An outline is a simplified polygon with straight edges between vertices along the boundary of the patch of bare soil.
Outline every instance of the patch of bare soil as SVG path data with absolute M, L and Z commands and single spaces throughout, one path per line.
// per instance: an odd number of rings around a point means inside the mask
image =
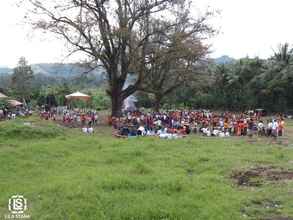
M 237 185 L 242 186 L 261 186 L 264 182 L 268 181 L 272 182 L 276 182 L 284 180 L 293 180 L 293 171 L 285 170 L 283 168 L 267 167 L 258 167 L 247 170 L 237 171 L 232 172 L 231 178 L 235 181 Z

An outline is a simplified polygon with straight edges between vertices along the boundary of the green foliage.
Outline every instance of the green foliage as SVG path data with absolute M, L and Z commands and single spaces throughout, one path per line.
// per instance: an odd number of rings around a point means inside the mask
M 89 91 L 89 94 L 92 96 L 91 101 L 91 105 L 94 109 L 101 110 L 109 109 L 111 105 L 111 101 L 109 96 L 107 95 L 105 90 L 103 89 L 97 89 Z
M 73 88 L 72 88 L 66 83 L 65 83 L 58 85 L 60 84 L 45 87 L 43 86 L 39 91 L 38 89 L 34 95 L 34 98 L 39 106 L 43 105 L 54 106 L 62 106 L 66 105 L 66 101 L 65 96 L 73 92 Z
M 278 112 L 283 112 L 293 108 L 293 53 L 288 44 L 280 45 L 274 56 L 269 59 L 265 60 L 257 58 L 245 58 L 226 64 L 209 64 L 206 68 L 207 70 L 204 76 L 198 76 L 197 80 L 201 83 L 181 87 L 177 91 L 165 99 L 168 103 L 172 103 L 178 106 L 183 106 L 195 108 L 208 108 L 228 110 L 234 110 L 238 111 L 256 108 L 263 108 L 269 111 Z
M 73 107 L 84 108 L 91 108 L 99 110 L 109 109 L 111 105 L 110 99 L 106 93 L 105 89 L 103 88 L 95 89 L 97 88 L 87 89 L 83 89 L 79 91 L 86 93 L 92 97 L 90 101 L 91 102 L 77 101 L 72 101 L 69 103 L 67 103 L 65 96 L 74 92 L 78 90 L 78 88 L 67 83 L 62 83 L 64 84 L 60 84 L 44 87 L 43 86 L 40 90 L 36 90 L 36 93 L 34 94 L 34 98 L 39 106 L 47 104 L 47 105 L 52 106 L 65 106 L 63 105 L 69 104 Z M 51 104 L 54 103 L 56 104 Z
M 111 104 L 110 98 L 109 97 L 106 93 L 104 89 L 101 88 L 99 89 L 81 90 L 81 92 L 85 93 L 91 96 L 91 98 L 89 102 L 86 102 L 81 100 L 77 100 L 71 101 L 68 103 L 71 107 L 78 108 L 90 108 L 98 110 L 105 110 L 110 108 Z M 66 94 L 62 93 L 62 96 L 56 96 L 59 101 L 61 98 L 65 98 L 66 97 L 64 96 L 69 94 L 69 92 L 66 92 Z M 60 102 L 61 101 L 57 102 L 60 103 Z
M 18 66 L 14 69 L 12 76 L 11 77 L 11 86 L 13 95 L 20 99 L 24 99 L 29 100 L 32 94 L 32 80 L 34 77 L 33 72 L 31 68 L 24 57 L 19 58 Z
M 7 100 L 3 99 L 0 99 L 0 109 L 4 108 L 8 106 L 8 104 Z
M 154 99 L 153 95 L 148 93 L 142 92 L 138 92 L 137 94 L 136 92 L 137 101 L 139 101 L 135 104 L 137 104 L 137 107 L 152 108 L 154 104 Z

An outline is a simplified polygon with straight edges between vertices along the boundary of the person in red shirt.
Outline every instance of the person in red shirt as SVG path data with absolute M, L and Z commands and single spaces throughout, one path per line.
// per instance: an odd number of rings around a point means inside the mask
M 82 114 L 81 117 L 81 123 L 84 127 L 86 119 L 86 118 L 84 114 Z
M 242 121 L 239 120 L 237 123 L 237 136 L 241 136 L 243 125 Z

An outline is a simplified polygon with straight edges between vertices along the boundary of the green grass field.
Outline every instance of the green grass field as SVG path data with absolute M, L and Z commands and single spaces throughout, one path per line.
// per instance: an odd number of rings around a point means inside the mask
M 101 127 L 94 136 L 83 135 L 79 130 L 58 127 L 54 123 L 42 122 L 35 118 L 11 122 L 0 122 L 0 220 L 8 213 L 8 201 L 11 196 L 18 194 L 23 195 L 28 200 L 28 208 L 27 213 L 35 220 L 157 220 L 227 220 L 250 219 L 281 219 L 285 217 L 293 220 L 293 180 L 269 181 L 261 178 L 259 186 L 238 186 L 235 180 L 231 179 L 232 174 L 238 171 L 260 166 L 271 166 L 293 170 L 293 122 L 288 122 L 286 144 L 275 145 L 268 139 L 230 138 L 226 139 L 192 136 L 179 140 L 162 140 L 155 138 L 116 139 L 111 136 L 111 128 Z M 32 121 L 32 126 L 25 126 L 23 121 Z

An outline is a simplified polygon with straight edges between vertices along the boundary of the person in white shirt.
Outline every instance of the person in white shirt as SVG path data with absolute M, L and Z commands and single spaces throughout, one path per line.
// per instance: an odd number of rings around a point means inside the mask
M 96 113 L 94 116 L 94 121 L 95 119 L 94 123 L 97 124 L 98 122 L 98 115 Z
M 225 133 L 223 132 L 219 132 L 219 137 L 225 137 Z
M 94 132 L 94 131 L 93 127 L 89 127 L 87 130 L 87 131 L 89 134 L 93 134 Z
M 209 137 L 211 136 L 211 132 L 209 128 L 203 128 L 202 130 L 203 134 Z
M 261 136 L 265 135 L 264 134 L 264 125 L 263 121 L 260 121 L 257 126 L 258 131 L 258 135 Z
M 224 129 L 224 122 L 221 118 L 219 122 L 219 123 L 221 131 L 225 130 Z
M 156 122 L 155 120 L 155 125 L 160 126 L 161 126 L 162 122 L 161 120 L 157 120 Z
M 161 138 L 167 138 L 168 136 L 168 135 L 165 130 L 166 129 L 162 128 L 161 129 L 157 131 L 157 135 Z
M 214 129 L 212 133 L 213 135 L 214 136 L 218 136 L 220 132 L 220 131 L 216 129 L 215 130 Z
M 278 124 L 276 120 L 273 120 L 272 125 L 272 133 L 273 137 L 277 137 L 278 135 Z
M 147 136 L 154 136 L 155 134 L 155 132 L 150 130 L 149 129 L 146 133 Z
M 138 134 L 142 136 L 145 136 L 146 135 L 146 131 L 144 127 L 145 126 L 140 125 L 142 126 L 139 126 L 138 130 Z
M 272 134 L 272 121 L 268 121 L 267 130 L 266 134 L 267 132 L 267 136 L 271 136 Z
M 85 127 L 83 127 L 82 130 L 83 133 L 87 133 L 88 131 L 89 130 Z

